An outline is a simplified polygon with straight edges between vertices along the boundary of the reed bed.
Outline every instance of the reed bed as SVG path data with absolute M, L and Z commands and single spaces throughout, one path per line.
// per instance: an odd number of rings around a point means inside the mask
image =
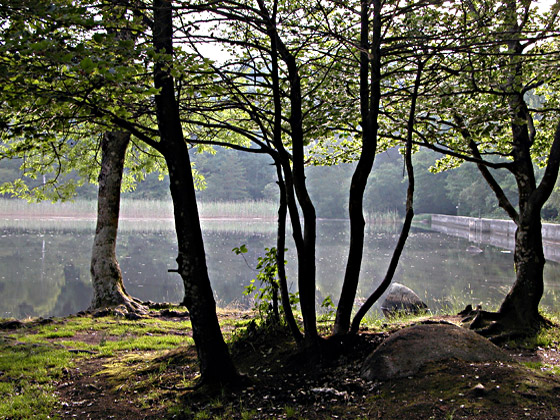
M 376 225 L 383 224 L 398 224 L 402 222 L 403 218 L 397 211 L 389 211 L 385 212 L 374 212 L 366 213 L 365 217 L 366 223 Z
M 0 199 L 0 215 L 4 217 L 10 217 L 23 218 L 30 217 L 47 218 L 54 217 L 63 218 L 67 217 L 70 218 L 74 217 L 81 218 L 95 218 L 96 212 L 96 202 L 88 200 L 80 200 L 54 203 L 45 201 L 37 203 L 30 203 L 26 201 L 17 199 Z
M 97 201 L 87 200 L 81 200 L 53 203 L 49 202 L 31 203 L 22 200 L 12 199 L 0 199 L 0 216 L 6 217 L 33 218 L 96 218 Z M 200 218 L 249 219 L 276 219 L 277 205 L 272 201 L 247 201 L 235 202 L 198 202 Z M 125 219 L 129 218 L 136 219 L 173 219 L 173 206 L 171 201 L 122 199 L 121 204 L 120 216 Z
M 223 202 L 199 202 L 199 211 L 202 218 L 219 218 L 242 219 L 266 219 L 275 220 L 277 216 L 277 203 L 274 201 L 256 200 L 258 201 L 245 201 Z
M 0 216 L 0 229 L 18 229 L 26 231 L 36 231 L 40 232 L 53 231 L 59 232 L 72 231 L 89 231 L 93 232 L 95 228 L 95 219 L 89 218 L 79 218 L 71 217 L 65 218 L 61 217 L 51 218 L 25 217 L 12 217 Z

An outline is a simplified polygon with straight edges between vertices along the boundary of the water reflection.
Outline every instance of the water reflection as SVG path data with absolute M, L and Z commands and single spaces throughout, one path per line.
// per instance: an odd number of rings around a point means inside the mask
M 25 227 L 23 222 L 19 225 L 12 220 L 1 230 L 0 257 L 0 317 L 60 316 L 86 309 L 92 296 L 89 271 L 89 264 L 93 234 L 93 223 L 80 221 L 77 226 L 68 221 Z M 466 251 L 471 244 L 467 238 L 456 237 L 420 228 L 413 228 L 394 279 L 408 286 L 419 294 L 432 309 L 448 306 L 459 307 L 469 303 L 482 303 L 485 307 L 496 308 L 513 283 L 513 255 L 491 245 L 476 243 L 482 252 L 472 253 Z M 177 273 L 168 273 L 168 269 L 177 267 L 175 261 L 177 250 L 172 221 L 124 221 L 119 237 L 117 252 L 127 291 L 143 300 L 178 302 L 182 300 L 184 287 Z M 205 221 L 203 226 L 210 277 L 219 305 L 248 303 L 242 294 L 243 288 L 256 274 L 253 268 L 265 247 L 274 246 L 276 224 L 271 222 Z M 346 221 L 321 221 L 318 226 L 317 269 L 317 302 L 329 295 L 337 297 L 340 291 L 346 259 L 348 238 Z M 398 237 L 398 225 L 367 231 L 364 259 L 358 298 L 367 297 L 382 280 Z M 545 268 L 545 306 L 560 309 L 557 301 L 559 265 L 550 261 Z M 295 290 L 296 268 L 293 242 L 288 240 L 288 279 L 291 289 Z M 249 250 L 244 259 L 232 253 L 231 249 L 246 243 Z

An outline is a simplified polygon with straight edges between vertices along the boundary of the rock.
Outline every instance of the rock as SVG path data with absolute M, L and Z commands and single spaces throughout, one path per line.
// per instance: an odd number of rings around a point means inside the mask
M 134 312 L 126 312 L 124 316 L 126 320 L 139 320 L 144 318 L 140 315 Z
M 97 318 L 109 316 L 113 314 L 112 310 L 109 308 L 104 308 L 102 309 L 96 310 L 92 315 L 93 318 Z
M 484 252 L 483 249 L 480 248 L 476 246 L 472 245 L 471 244 L 468 248 L 467 246 L 466 252 L 472 254 L 476 255 Z
M 480 397 L 486 394 L 487 391 L 483 384 L 479 383 L 474 387 L 473 387 L 471 391 L 474 396 Z
M 168 309 L 164 309 L 160 311 L 160 315 L 163 317 L 189 317 L 190 315 L 188 311 L 181 311 L 183 312 Z
M 398 312 L 411 313 L 417 314 L 421 309 L 427 309 L 427 305 L 423 302 L 415 292 L 409 288 L 399 283 L 393 283 L 389 288 L 384 300 L 381 305 L 381 309 L 386 317 L 393 315 Z
M 0 330 L 16 329 L 24 327 L 24 323 L 16 319 L 9 319 L 1 322 L 0 323 Z
M 450 324 L 419 324 L 401 330 L 393 334 L 378 347 L 365 361 L 362 367 L 361 376 L 368 380 L 386 380 L 406 377 L 414 375 L 428 363 L 454 359 L 469 362 L 511 361 L 510 356 L 488 340 L 472 331 Z

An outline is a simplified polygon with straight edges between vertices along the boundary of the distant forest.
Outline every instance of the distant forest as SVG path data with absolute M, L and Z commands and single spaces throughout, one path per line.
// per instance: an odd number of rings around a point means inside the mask
M 481 176 L 474 164 L 466 163 L 458 168 L 434 174 L 430 170 L 440 155 L 427 150 L 421 150 L 414 155 L 416 183 L 414 213 L 435 213 L 479 217 L 507 218 L 503 210 L 498 207 L 496 198 Z M 197 152 L 193 156 L 194 167 L 204 178 L 205 188 L 197 192 L 200 201 L 231 201 L 278 200 L 275 169 L 269 156 L 251 154 L 218 147 L 215 154 Z M 377 155 L 369 180 L 365 198 L 365 211 L 372 213 L 394 212 L 404 215 L 407 183 L 402 156 L 396 148 Z M 334 166 L 315 166 L 306 168 L 308 186 L 319 218 L 347 218 L 348 191 L 355 164 L 341 164 Z M 144 181 L 137 184 L 135 189 L 124 193 L 122 197 L 130 199 L 170 200 L 167 175 L 161 181 L 157 173 L 147 174 Z M 19 170 L 20 160 L 2 160 L 0 167 L 0 184 L 13 180 L 21 176 Z M 559 220 L 560 194 L 557 188 L 543 210 L 543 217 L 549 220 Z M 516 187 L 514 178 L 509 174 L 494 172 L 495 177 L 505 186 L 504 190 L 511 201 L 516 202 Z M 86 184 L 76 189 L 76 198 L 96 199 L 96 185 Z M 537 168 L 537 173 L 543 172 Z

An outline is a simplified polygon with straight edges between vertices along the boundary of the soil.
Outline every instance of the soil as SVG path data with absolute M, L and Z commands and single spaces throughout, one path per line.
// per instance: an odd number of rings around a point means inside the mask
M 232 354 L 239 369 L 245 376 L 247 384 L 236 389 L 191 389 L 183 385 L 197 377 L 196 354 L 193 348 L 179 348 L 140 367 L 132 361 L 131 354 L 121 355 L 118 362 L 130 367 L 125 375 L 110 373 L 107 368 L 117 361 L 110 358 L 94 357 L 77 359 L 75 367 L 66 369 L 64 377 L 56 383 L 56 391 L 62 403 L 57 415 L 62 419 L 159 419 L 164 418 L 187 419 L 386 419 L 560 419 L 560 380 L 554 367 L 560 366 L 560 351 L 556 346 L 531 350 L 504 347 L 513 358 L 514 362 L 470 363 L 453 360 L 429 364 L 414 376 L 383 382 L 369 382 L 362 379 L 360 373 L 363 361 L 389 334 L 364 330 L 355 338 L 335 345 L 337 351 L 310 362 L 309 355 L 298 353 L 286 331 L 270 328 L 265 330 L 252 329 L 232 345 Z M 86 335 L 73 339 L 94 342 L 99 338 Z M 528 368 L 527 363 L 542 366 L 538 368 Z M 151 386 L 141 385 L 151 380 Z

